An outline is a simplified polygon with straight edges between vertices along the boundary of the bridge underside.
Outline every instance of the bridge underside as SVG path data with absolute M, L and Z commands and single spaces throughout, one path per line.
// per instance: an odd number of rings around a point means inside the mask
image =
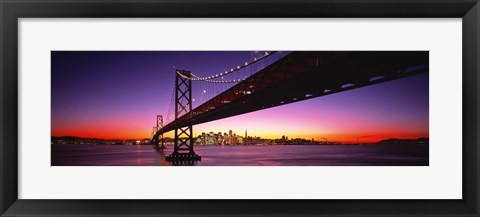
M 300 52 L 293 52 L 224 92 L 215 97 L 162 128 L 157 134 L 170 131 L 176 128 L 199 124 L 224 118 L 278 106 L 353 89 L 410 76 L 421 73 L 428 73 L 429 61 L 429 51 L 316 51 L 308 52 L 302 51 Z

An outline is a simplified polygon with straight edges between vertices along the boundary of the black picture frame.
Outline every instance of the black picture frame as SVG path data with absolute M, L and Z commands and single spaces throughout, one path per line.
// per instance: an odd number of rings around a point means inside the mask
M 479 115 L 480 5 L 477 0 L 301 0 L 161 0 L 120 0 L 116 1 L 102 0 L 0 0 L 1 37 L 0 58 L 1 73 L 0 100 L 0 213 L 4 216 L 236 216 L 417 216 L 479 216 L 479 162 L 478 133 Z M 17 150 L 18 138 L 18 18 L 35 18 L 88 17 L 92 18 L 143 17 L 212 17 L 216 18 L 235 17 L 282 18 L 309 17 L 360 17 L 383 18 L 388 17 L 427 18 L 462 18 L 463 62 L 463 106 L 463 200 L 457 200 L 30 200 L 18 199 L 18 154 Z

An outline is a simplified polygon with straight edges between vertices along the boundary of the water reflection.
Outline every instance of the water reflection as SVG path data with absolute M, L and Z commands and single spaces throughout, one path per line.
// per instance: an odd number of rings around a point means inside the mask
M 412 145 L 381 145 L 351 146 L 347 145 L 339 146 L 332 145 L 318 146 L 298 145 L 278 146 L 198 146 L 194 149 L 203 159 L 199 162 L 186 162 L 168 163 L 164 158 L 172 152 L 173 147 L 169 146 L 164 150 L 155 150 L 148 146 L 96 145 L 52 145 L 52 166 L 173 166 L 190 166 L 194 165 L 201 166 L 406 166 L 410 165 L 427 166 L 429 157 L 428 146 Z

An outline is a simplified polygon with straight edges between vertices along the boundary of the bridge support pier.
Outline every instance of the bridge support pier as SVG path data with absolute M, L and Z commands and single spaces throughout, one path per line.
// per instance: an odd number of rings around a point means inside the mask
M 201 160 L 201 156 L 197 155 L 194 151 L 193 130 L 192 124 L 181 127 L 175 127 L 174 134 L 175 132 L 174 145 L 174 149 L 171 155 L 166 156 L 166 161 L 173 162 L 174 164 L 178 164 L 178 162 L 195 162 Z M 182 114 L 189 114 L 192 110 L 192 91 L 191 72 L 182 70 L 176 70 L 175 87 L 175 123 Z
M 160 133 L 155 139 L 154 137 L 153 145 L 155 150 L 160 150 L 160 151 L 165 149 L 165 145 L 163 133 Z M 162 127 L 163 129 L 163 116 L 161 115 L 157 115 L 156 124 L 156 132 L 158 132 Z

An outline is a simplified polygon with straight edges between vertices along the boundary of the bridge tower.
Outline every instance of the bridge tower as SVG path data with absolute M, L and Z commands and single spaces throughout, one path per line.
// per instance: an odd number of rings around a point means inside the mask
M 155 139 L 155 140 L 153 143 L 154 148 L 157 150 L 164 150 L 165 148 L 164 137 L 163 133 L 160 133 Z M 161 115 L 157 115 L 156 122 L 156 127 L 154 127 L 155 131 L 154 135 L 158 131 L 163 128 L 164 124 L 163 123 L 163 116 Z
M 166 161 L 173 162 L 192 162 L 201 160 L 201 156 L 197 155 L 194 151 L 193 130 L 192 124 L 187 124 L 189 125 L 183 127 L 179 127 L 175 126 L 174 133 L 174 149 L 171 155 L 166 156 Z M 188 115 L 192 110 L 192 80 L 191 82 L 192 74 L 190 71 L 180 70 L 176 70 L 175 87 L 175 121 L 184 114 Z

